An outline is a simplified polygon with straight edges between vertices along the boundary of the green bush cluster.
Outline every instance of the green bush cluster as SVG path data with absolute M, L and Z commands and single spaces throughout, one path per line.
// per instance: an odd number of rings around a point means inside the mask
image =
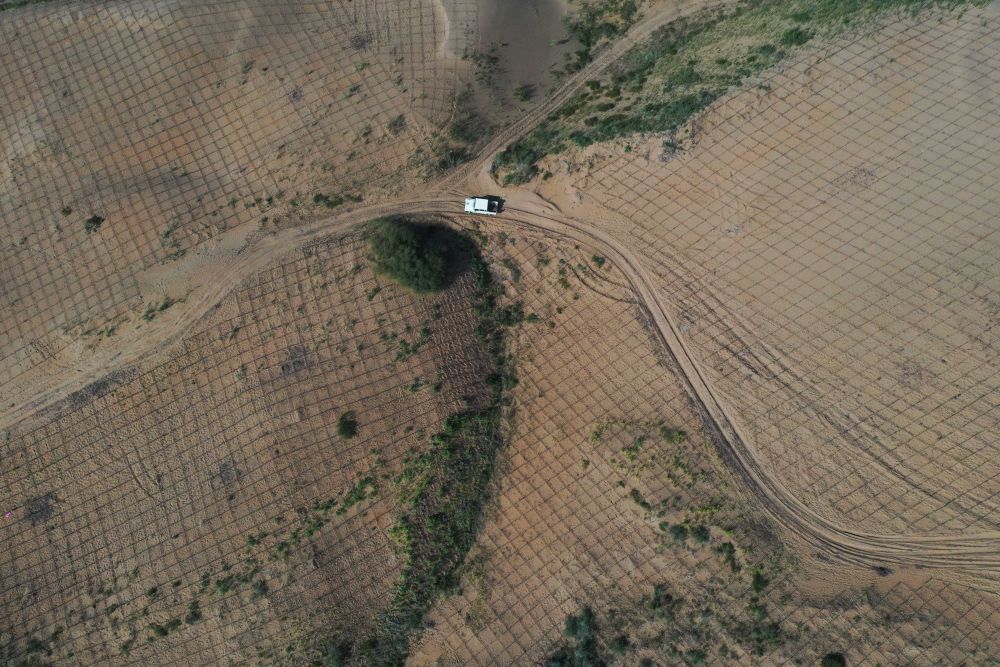
M 564 634 L 569 640 L 568 644 L 560 648 L 548 657 L 542 664 L 546 667 L 595 667 L 606 664 L 599 653 L 597 643 L 597 625 L 594 612 L 589 606 L 585 606 L 578 614 L 568 616 L 565 622 Z M 627 647 L 627 637 L 624 642 Z
M 449 276 L 448 250 L 441 238 L 441 228 L 415 224 L 407 219 L 398 217 L 379 220 L 374 223 L 369 241 L 369 247 L 374 271 L 418 293 L 439 292 L 447 286 Z

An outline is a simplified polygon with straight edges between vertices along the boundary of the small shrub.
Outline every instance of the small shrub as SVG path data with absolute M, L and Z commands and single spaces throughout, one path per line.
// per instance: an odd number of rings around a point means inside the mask
M 677 608 L 680 605 L 680 601 L 672 595 L 664 584 L 657 584 L 654 587 L 650 602 L 650 608 L 657 617 L 668 621 L 672 619 Z
M 215 589 L 218 594 L 226 594 L 234 589 L 236 581 L 234 576 L 231 575 L 215 581 Z
M 332 197 L 326 194 L 318 193 L 313 198 L 314 204 L 321 204 L 328 208 L 333 209 L 343 204 L 346 200 L 342 195 L 333 195 Z
M 698 525 L 691 528 L 690 532 L 693 540 L 698 543 L 705 544 L 710 541 L 710 532 L 707 526 L 703 525 Z
M 598 255 L 594 255 L 591 259 L 594 264 L 599 268 L 602 268 L 606 262 L 606 258 Z
M 188 612 L 184 620 L 188 625 L 194 624 L 202 618 L 202 614 L 199 603 L 196 599 L 188 604 Z
M 676 524 L 669 527 L 669 533 L 673 539 L 678 542 L 685 542 L 689 535 L 689 531 L 686 525 L 682 524 Z
M 399 135 L 406 127 L 406 120 L 404 114 L 400 114 L 387 123 L 386 128 L 394 135 Z
M 520 101 L 526 102 L 533 98 L 536 91 L 534 85 L 528 84 L 523 84 L 514 90 L 514 97 Z
M 98 215 L 94 214 L 85 221 L 85 229 L 87 233 L 93 233 L 99 230 L 105 220 L 106 219 Z
M 632 489 L 629 494 L 632 500 L 643 509 L 647 511 L 651 511 L 651 505 L 644 497 L 640 491 L 636 489 Z
M 355 411 L 348 411 L 340 415 L 337 422 L 337 432 L 340 437 L 347 439 L 355 437 L 358 431 L 358 423 Z
M 63 216 L 69 216 L 72 212 L 72 208 L 69 206 L 64 206 L 60 211 Z

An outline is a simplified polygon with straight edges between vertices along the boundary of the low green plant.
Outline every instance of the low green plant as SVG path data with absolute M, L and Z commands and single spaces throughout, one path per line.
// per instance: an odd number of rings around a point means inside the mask
M 395 135 L 399 135 L 406 127 L 406 118 L 402 113 L 390 120 L 386 127 L 388 131 Z
M 783 46 L 790 47 L 801 46 L 810 40 L 812 36 L 811 33 L 797 26 L 783 32 L 778 42 Z
M 202 614 L 198 600 L 193 600 L 188 605 L 188 610 L 184 620 L 187 624 L 191 625 L 202 619 Z
M 523 84 L 514 89 L 513 94 L 516 99 L 522 102 L 530 101 L 536 95 L 536 89 L 534 85 L 530 84 Z
M 698 524 L 690 528 L 690 533 L 693 540 L 697 543 L 702 544 L 706 544 L 710 541 L 711 535 L 708 527 L 702 524 Z

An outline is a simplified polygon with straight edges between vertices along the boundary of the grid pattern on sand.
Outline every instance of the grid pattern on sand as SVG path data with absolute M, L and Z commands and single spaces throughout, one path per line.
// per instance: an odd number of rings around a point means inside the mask
M 625 218 L 629 243 L 659 278 L 657 287 L 676 308 L 674 315 L 766 465 L 801 499 L 833 521 L 864 531 L 943 534 L 997 529 L 1000 470 L 996 455 L 996 399 L 1000 386 L 995 293 L 1000 289 L 997 160 L 1000 148 L 997 68 L 990 66 L 1000 53 L 997 19 L 969 13 L 899 19 L 873 34 L 856 35 L 807 54 L 766 77 L 760 88 L 746 89 L 723 101 L 698 123 L 697 142 L 689 152 L 663 162 L 658 140 L 648 142 L 646 160 L 629 154 L 606 160 L 574 185 Z
M 56 659 L 101 663 L 214 664 L 276 649 L 317 622 L 327 628 L 370 625 L 388 602 L 399 567 L 387 533 L 395 518 L 384 476 L 400 468 L 400 458 L 476 392 L 485 367 L 475 344 L 469 277 L 436 298 L 412 298 L 374 276 L 364 261 L 364 244 L 356 237 L 307 246 L 243 283 L 199 332 L 186 339 L 167 362 L 110 377 L 7 433 L 2 444 L 3 506 L 20 508 L 2 535 L 0 589 L 6 627 L 21 648 L 30 637 L 48 643 Z M 367 475 L 381 493 L 352 507 L 345 505 L 345 493 Z M 338 417 L 350 409 L 358 415 L 359 435 L 348 440 L 338 434 Z M 194 602 L 200 606 L 200 617 L 171 629 L 171 619 L 186 619 Z M 412 354 L 404 351 L 403 341 L 418 344 Z M 427 382 L 421 388 L 410 388 L 417 377 Z M 170 630 L 161 639 L 155 626 Z M 439 392 L 430 383 L 444 380 Z
M 0 317 L 0 362 L 6 370 L 3 383 L 15 384 L 45 361 L 71 364 L 77 330 L 117 323 L 146 298 L 136 277 L 143 269 L 174 260 L 205 240 L 242 224 L 285 225 L 314 210 L 314 194 L 367 196 L 399 185 L 399 174 L 429 131 L 448 117 L 462 64 L 441 54 L 461 49 L 470 32 L 448 30 L 446 17 L 429 0 L 332 2 L 298 0 L 289 2 L 48 3 L 0 14 L 0 146 L 0 239 Z M 455 0 L 448 5 L 466 25 L 473 3 Z
M 766 527 L 752 526 L 756 511 L 713 454 L 711 442 L 670 361 L 665 359 L 617 270 L 607 263 L 598 269 L 586 253 L 568 251 L 518 232 L 514 240 L 494 238 L 487 247 L 502 266 L 515 267 L 519 281 L 509 290 L 543 321 L 523 328 L 514 346 L 520 383 L 515 390 L 516 419 L 497 497 L 476 547 L 470 552 L 459 595 L 439 601 L 414 652 L 413 665 L 538 664 L 562 642 L 565 620 L 588 604 L 597 614 L 601 651 L 623 632 L 631 638 L 621 664 L 636 664 L 644 657 L 665 665 L 686 652 L 708 649 L 705 664 L 816 664 L 827 651 L 843 651 L 851 664 L 959 664 L 973 657 L 985 665 L 1000 655 L 992 630 L 1000 620 L 1000 599 L 920 575 L 917 581 L 865 570 L 817 572 L 785 560 L 782 548 Z M 754 600 L 750 572 L 759 566 L 770 581 L 762 597 L 768 621 L 779 624 L 782 642 L 755 650 L 747 614 Z M 650 594 L 659 583 L 682 601 L 668 625 L 650 616 Z M 663 526 L 686 520 L 712 526 L 708 544 L 674 541 Z M 652 421 L 687 431 L 684 442 L 656 443 L 655 431 L 641 426 Z M 739 572 L 732 571 L 718 551 L 725 542 L 736 543 Z M 635 459 L 628 454 L 637 434 L 647 435 Z M 645 512 L 632 497 L 633 488 L 654 508 Z M 602 436 L 595 438 L 595 425 L 603 425 Z

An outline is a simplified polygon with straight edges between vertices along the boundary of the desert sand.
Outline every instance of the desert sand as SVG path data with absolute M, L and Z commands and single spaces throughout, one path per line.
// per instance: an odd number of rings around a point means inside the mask
M 1000 12 L 996 6 L 899 14 L 813 45 L 723 97 L 681 130 L 682 151 L 669 148 L 663 135 L 631 136 L 546 158 L 549 177 L 505 190 L 489 176 L 494 155 L 554 112 L 659 26 L 711 3 L 648 2 L 636 24 L 578 72 L 555 80 L 544 73 L 575 47 L 561 23 L 572 2 L 358 1 L 283 3 L 44 3 L 0 11 L 0 180 L 0 388 L 0 511 L 0 658 L 13 664 L 304 664 L 329 657 L 331 643 L 380 622 L 406 565 L 391 531 L 400 513 L 394 479 L 448 415 L 475 400 L 489 367 L 478 341 L 468 273 L 437 297 L 416 296 L 372 273 L 360 224 L 386 214 L 430 216 L 478 237 L 503 301 L 534 316 L 510 329 L 506 346 L 519 382 L 505 393 L 510 411 L 482 525 L 449 594 L 437 597 L 410 645 L 409 664 L 537 664 L 575 646 L 565 622 L 591 608 L 600 651 L 622 664 L 816 664 L 827 653 L 843 653 L 849 664 L 992 665 L 1000 658 L 1000 468 L 997 463 L 998 167 Z M 464 165 L 429 170 L 457 120 L 480 123 Z M 503 194 L 506 210 L 492 221 L 460 215 L 463 195 Z M 337 432 L 348 411 L 359 417 L 355 439 Z M 533 26 L 504 41 L 526 12 Z M 535 86 L 530 100 L 511 95 L 522 83 Z

